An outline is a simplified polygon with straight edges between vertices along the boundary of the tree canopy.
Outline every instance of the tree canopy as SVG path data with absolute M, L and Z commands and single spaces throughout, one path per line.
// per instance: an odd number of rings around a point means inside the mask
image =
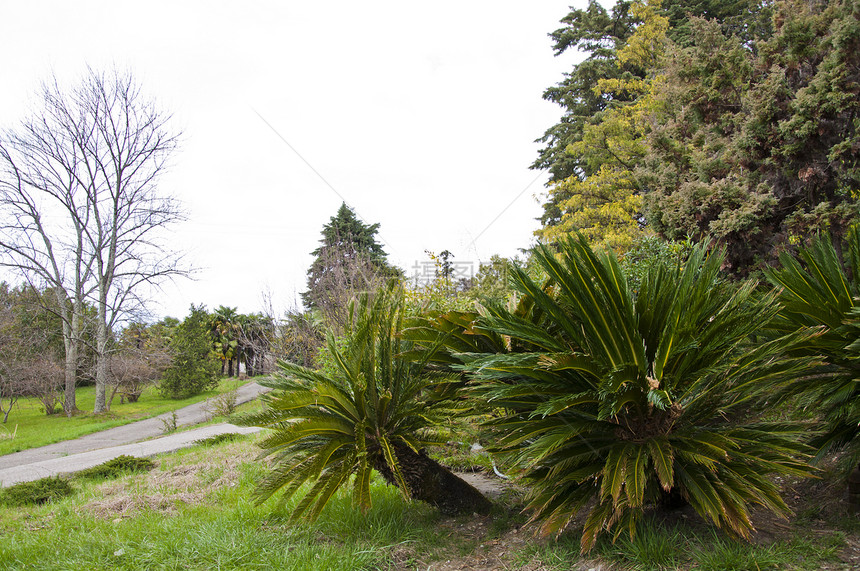
M 549 129 L 541 140 L 547 144 L 532 167 L 550 169 L 551 180 L 540 237 L 551 242 L 573 231 L 581 231 L 593 241 L 626 248 L 643 228 L 671 239 L 716 240 L 727 246 L 727 267 L 738 275 L 774 261 L 780 249 L 792 248 L 810 234 L 823 231 L 840 237 L 857 216 L 857 140 L 858 28 L 857 7 L 851 2 L 812 3 L 795 0 L 782 0 L 775 3 L 637 0 L 617 3 L 609 12 L 594 1 L 584 10 L 573 10 L 563 21 L 566 26 L 551 34 L 558 54 L 574 46 L 589 55 L 544 96 L 565 109 L 561 122 Z

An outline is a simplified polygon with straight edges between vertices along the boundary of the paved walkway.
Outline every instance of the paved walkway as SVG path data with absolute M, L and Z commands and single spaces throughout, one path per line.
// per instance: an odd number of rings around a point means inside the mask
M 5 487 L 16 483 L 35 480 L 44 477 L 83 470 L 124 454 L 139 457 L 151 456 L 190 446 L 197 440 L 228 432 L 251 433 L 260 430 L 253 427 L 244 428 L 225 423 L 164 436 L 165 423 L 171 421 L 172 413 L 166 413 L 155 417 L 92 434 L 76 439 L 6 455 L 0 457 L 0 487 Z M 195 425 L 208 420 L 211 414 L 205 410 L 208 403 L 204 401 L 176 410 L 176 427 Z M 252 400 L 269 389 L 252 382 L 238 388 L 237 405 Z

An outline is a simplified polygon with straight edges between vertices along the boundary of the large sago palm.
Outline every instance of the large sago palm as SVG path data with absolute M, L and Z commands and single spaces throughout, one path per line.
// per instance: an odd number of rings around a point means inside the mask
M 507 336 L 509 351 L 495 354 L 457 354 L 476 381 L 481 397 L 505 412 L 493 425 L 500 435 L 496 449 L 519 467 L 521 478 L 531 489 L 527 506 L 543 534 L 559 534 L 583 511 L 582 551 L 589 550 L 603 530 L 634 533 L 636 521 L 648 506 L 687 501 L 699 514 L 736 536 L 748 537 L 753 528 L 749 510 L 756 505 L 786 516 L 789 512 L 772 477 L 777 474 L 810 475 L 805 447 L 799 443 L 802 429 L 794 424 L 761 421 L 748 406 L 760 387 L 797 374 L 809 365 L 806 359 L 786 357 L 787 352 L 815 332 L 797 333 L 759 343 L 752 338 L 779 310 L 774 295 L 759 297 L 752 282 L 737 286 L 719 279 L 723 253 L 697 248 L 683 265 L 655 264 L 644 277 L 637 292 L 631 291 L 614 255 L 592 250 L 582 237 L 561 242 L 556 251 L 540 246 L 534 254 L 549 279 L 539 285 L 523 271 L 513 271 L 513 282 L 522 297 L 517 311 L 489 307 L 473 328 Z
M 798 329 L 824 328 L 824 333 L 802 348 L 803 353 L 820 356 L 824 362 L 811 374 L 776 387 L 774 398 L 795 398 L 795 403 L 819 414 L 824 431 L 812 441 L 820 458 L 835 450 L 841 450 L 840 464 L 845 473 L 858 466 L 860 459 L 860 278 L 860 227 L 854 226 L 849 230 L 841 261 L 832 240 L 826 236 L 816 237 L 808 247 L 801 248 L 797 259 L 786 253 L 780 257 L 781 267 L 767 272 L 768 279 L 778 288 L 783 309 L 773 327 L 781 333 Z
M 370 483 L 372 471 L 377 470 L 388 483 L 394 485 L 408 498 L 426 501 L 448 514 L 489 510 L 490 504 L 477 490 L 425 454 L 425 447 L 445 442 L 447 435 L 437 427 L 459 412 L 460 403 L 452 399 L 440 399 L 441 388 L 458 379 L 425 372 L 424 362 L 415 362 L 401 357 L 412 346 L 398 336 L 402 323 L 402 295 L 393 287 L 351 305 L 346 336 L 338 341 L 329 333 L 326 346 L 334 362 L 331 373 L 282 362 L 277 376 L 264 384 L 275 389 L 265 400 L 265 410 L 242 418 L 243 424 L 265 427 L 272 430 L 260 443 L 265 455 L 274 456 L 274 466 L 255 491 L 260 503 L 280 491 L 284 503 L 306 484 L 303 496 L 292 511 L 292 518 L 316 517 L 339 488 L 351 485 L 355 504 L 365 511 L 371 507 Z

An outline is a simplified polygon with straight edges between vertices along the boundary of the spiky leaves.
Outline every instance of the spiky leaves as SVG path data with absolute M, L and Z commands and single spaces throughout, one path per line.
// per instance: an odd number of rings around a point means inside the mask
M 280 491 L 282 505 L 307 483 L 309 487 L 293 510 L 292 518 L 306 517 L 315 518 L 338 489 L 352 480 L 354 503 L 365 511 L 371 507 L 370 485 L 372 469 L 377 469 L 407 497 L 426 500 L 442 508 L 449 505 L 444 498 L 429 498 L 420 484 L 429 481 L 427 470 L 445 470 L 422 453 L 423 447 L 446 440 L 437 427 L 456 411 L 454 400 L 427 399 L 431 393 L 445 392 L 434 390 L 458 379 L 424 373 L 424 363 L 409 361 L 400 357 L 411 346 L 397 336 L 402 324 L 402 295 L 393 286 L 371 297 L 365 295 L 351 306 L 346 342 L 339 344 L 331 334 L 327 344 L 333 359 L 335 372 L 330 374 L 288 363 L 280 363 L 280 374 L 266 384 L 277 390 L 265 398 L 266 408 L 261 412 L 245 416 L 242 424 L 267 427 L 272 431 L 260 444 L 266 455 L 274 456 L 274 466 L 255 491 L 259 503 Z M 440 489 L 433 493 L 444 495 L 452 490 Z M 434 480 L 444 480 L 445 476 L 436 474 Z
M 812 441 L 821 456 L 834 448 L 845 448 L 841 463 L 846 471 L 856 466 L 860 458 L 860 363 L 860 318 L 858 276 L 860 269 L 860 227 L 852 226 L 847 233 L 847 247 L 842 251 L 843 263 L 829 237 L 819 236 L 807 247 L 801 249 L 797 260 L 787 253 L 780 256 L 781 269 L 768 271 L 766 276 L 780 291 L 780 300 L 784 307 L 774 328 L 779 332 L 824 328 L 824 333 L 814 338 L 809 345 L 800 349 L 802 353 L 821 356 L 825 361 L 814 373 L 777 387 L 779 397 L 799 396 L 800 403 L 821 412 L 825 432 Z
M 696 248 L 683 266 L 655 265 L 644 277 L 635 298 L 614 255 L 593 251 L 582 237 L 561 242 L 559 253 L 539 247 L 535 255 L 550 279 L 540 286 L 522 272 L 514 272 L 515 286 L 535 306 L 528 320 L 500 310 L 485 313 L 478 325 L 510 336 L 512 345 L 531 349 L 503 354 L 462 354 L 466 369 L 478 378 L 481 395 L 509 413 L 493 423 L 502 435 L 497 450 L 514 458 L 531 490 L 528 506 L 544 534 L 560 533 L 581 509 L 587 510 L 581 549 L 589 550 L 602 530 L 632 531 L 645 506 L 679 494 L 701 515 L 737 535 L 748 536 L 752 528 L 749 509 L 756 504 L 783 515 L 789 512 L 770 476 L 777 473 L 809 474 L 797 426 L 749 421 L 745 404 L 756 389 L 769 381 L 789 377 L 808 365 L 804 358 L 785 358 L 785 353 L 806 337 L 794 333 L 756 346 L 749 338 L 779 310 L 774 297 L 757 298 L 752 284 L 736 287 L 718 279 L 723 255 Z

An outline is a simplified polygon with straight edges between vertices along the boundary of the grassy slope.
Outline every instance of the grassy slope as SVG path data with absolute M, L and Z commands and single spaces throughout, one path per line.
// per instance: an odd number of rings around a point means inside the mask
M 605 571 L 658 569 L 675 570 L 773 569 L 778 570 L 857 569 L 844 555 L 856 549 L 860 535 L 856 521 L 837 529 L 810 528 L 806 522 L 792 523 L 790 532 L 754 545 L 729 540 L 701 522 L 672 523 L 648 521 L 634 540 L 602 541 L 588 561 L 579 557 L 576 529 L 554 541 L 538 540 L 513 526 L 522 522 L 501 508 L 479 533 L 467 533 L 479 517 L 444 518 L 424 504 L 407 502 L 393 489 L 377 479 L 372 487 L 373 507 L 366 515 L 352 507 L 348 490 L 340 490 L 315 523 L 290 524 L 286 518 L 297 498 L 281 509 L 274 500 L 255 507 L 251 495 L 256 482 L 266 471 L 265 463 L 257 460 L 253 437 L 209 447 L 196 447 L 158 458 L 155 471 L 108 481 L 72 481 L 77 495 L 48 505 L 25 508 L 0 508 L 0 569 L 257 569 L 316 570 L 485 569 L 576 570 L 596 567 L 595 556 Z
M 168 399 L 161 396 L 153 386 L 147 389 L 136 403 L 120 404 L 119 397 L 115 398 L 110 412 L 98 415 L 86 412 L 69 418 L 62 414 L 46 416 L 40 402 L 36 399 L 23 399 L 17 403 L 5 425 L 0 424 L 0 455 L 3 455 L 70 439 L 155 416 L 193 404 L 227 391 L 247 382 L 227 378 L 221 380 L 218 388 L 186 399 L 178 400 Z M 95 388 L 90 386 L 77 389 L 76 402 L 81 411 L 93 410 Z
M 434 525 L 439 515 L 427 506 L 408 506 L 396 491 L 377 481 L 374 485 L 374 508 L 365 516 L 351 508 L 349 494 L 340 492 L 320 519 L 313 524 L 288 525 L 282 511 L 273 511 L 274 502 L 256 507 L 249 497 L 263 466 L 253 461 L 256 451 L 249 439 L 210 447 L 199 447 L 162 457 L 158 468 L 150 474 L 128 476 L 116 481 L 99 483 L 74 480 L 77 495 L 50 505 L 28 508 L 0 508 L 0 569 L 281 569 L 288 570 L 333 569 L 354 570 L 384 567 L 385 551 L 395 545 L 417 542 L 430 549 L 446 542 Z

